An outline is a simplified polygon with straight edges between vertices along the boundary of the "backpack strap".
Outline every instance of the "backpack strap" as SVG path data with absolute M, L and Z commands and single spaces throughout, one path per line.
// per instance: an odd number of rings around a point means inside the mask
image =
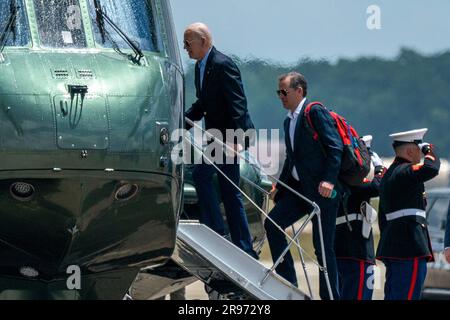
M 317 105 L 321 107 L 325 108 L 321 102 L 319 102 L 315 101 L 317 102 L 312 102 L 307 105 L 304 111 L 304 112 L 308 126 L 309 131 L 312 133 L 313 137 L 313 139 L 317 141 L 319 138 L 319 136 L 313 125 L 311 118 L 310 113 L 311 110 L 314 105 Z
M 310 112 L 313 106 L 317 105 L 326 109 L 326 107 L 324 107 L 322 103 L 318 102 L 312 102 L 307 105 L 304 111 L 306 122 L 306 126 L 313 136 L 313 139 L 318 142 L 321 150 L 324 156 L 327 157 L 327 154 L 324 147 L 319 139 L 319 135 L 317 131 L 316 131 L 314 127 L 311 119 Z

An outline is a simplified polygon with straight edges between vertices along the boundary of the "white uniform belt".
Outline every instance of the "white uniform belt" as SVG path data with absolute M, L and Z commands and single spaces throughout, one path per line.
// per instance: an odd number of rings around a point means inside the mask
M 397 219 L 408 216 L 418 216 L 422 217 L 426 219 L 426 212 L 422 210 L 418 209 L 403 209 L 387 214 L 386 215 L 386 219 L 387 221 L 391 221 Z
M 362 221 L 363 221 L 364 217 L 363 218 L 362 214 L 354 213 L 350 214 L 348 214 L 347 217 L 349 222 L 357 220 Z M 341 216 L 336 219 L 336 225 L 339 225 L 347 222 L 346 216 Z

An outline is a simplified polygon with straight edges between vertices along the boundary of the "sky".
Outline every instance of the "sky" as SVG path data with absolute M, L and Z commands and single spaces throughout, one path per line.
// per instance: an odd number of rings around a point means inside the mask
M 183 33 L 186 26 L 193 22 L 201 21 L 209 26 L 213 34 L 215 46 L 224 53 L 237 55 L 242 58 L 254 57 L 287 64 L 306 58 L 335 61 L 340 58 L 355 58 L 361 56 L 377 56 L 387 58 L 394 58 L 402 47 L 412 48 L 423 54 L 429 55 L 450 50 L 450 0 L 444 0 L 269 0 L 170 0 L 180 48 L 182 50 Z M 184 50 L 181 54 L 185 63 L 189 60 Z

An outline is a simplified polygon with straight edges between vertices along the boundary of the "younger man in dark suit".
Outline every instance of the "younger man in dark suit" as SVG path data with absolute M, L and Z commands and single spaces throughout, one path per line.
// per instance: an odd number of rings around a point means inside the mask
M 290 110 L 284 123 L 286 149 L 287 155 L 280 178 L 281 181 L 319 205 L 321 212 L 322 226 L 327 267 L 334 300 L 339 299 L 338 280 L 336 260 L 334 249 L 335 228 L 337 211 L 339 206 L 339 198 L 334 191 L 337 187 L 343 147 L 342 141 L 338 134 L 334 121 L 327 110 L 320 106 L 316 105 L 311 108 L 310 118 L 320 138 L 317 142 L 306 123 L 306 118 L 303 112 L 307 105 L 307 82 L 303 76 L 295 71 L 279 77 L 279 89 L 277 93 L 285 109 Z M 311 212 L 312 208 L 304 201 L 278 183 L 274 196 L 276 204 L 269 216 L 283 229 L 293 224 L 303 216 Z M 287 245 L 284 234 L 267 218 L 265 226 L 273 260 L 277 261 Z M 292 257 L 289 252 L 281 264 L 276 268 L 276 272 L 295 285 L 298 285 Z M 322 252 L 319 235 L 317 216 L 313 220 L 313 243 L 318 261 L 322 265 Z M 330 299 L 323 271 L 320 275 L 320 295 L 322 299 Z

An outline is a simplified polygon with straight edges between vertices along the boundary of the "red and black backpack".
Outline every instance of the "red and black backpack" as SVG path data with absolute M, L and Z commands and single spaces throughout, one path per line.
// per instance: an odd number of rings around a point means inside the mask
M 368 174 L 370 170 L 370 164 L 371 160 L 369 152 L 366 146 L 354 128 L 347 123 L 346 119 L 333 111 L 328 111 L 335 122 L 338 133 L 344 145 L 339 178 L 342 182 L 350 186 L 358 186 L 362 184 L 364 179 Z M 308 128 L 313 133 L 313 139 L 320 143 L 319 135 L 315 129 L 311 120 L 310 115 L 311 108 L 316 105 L 326 109 L 321 102 L 312 102 L 307 105 L 304 112 Z M 322 149 L 324 151 L 323 146 Z

